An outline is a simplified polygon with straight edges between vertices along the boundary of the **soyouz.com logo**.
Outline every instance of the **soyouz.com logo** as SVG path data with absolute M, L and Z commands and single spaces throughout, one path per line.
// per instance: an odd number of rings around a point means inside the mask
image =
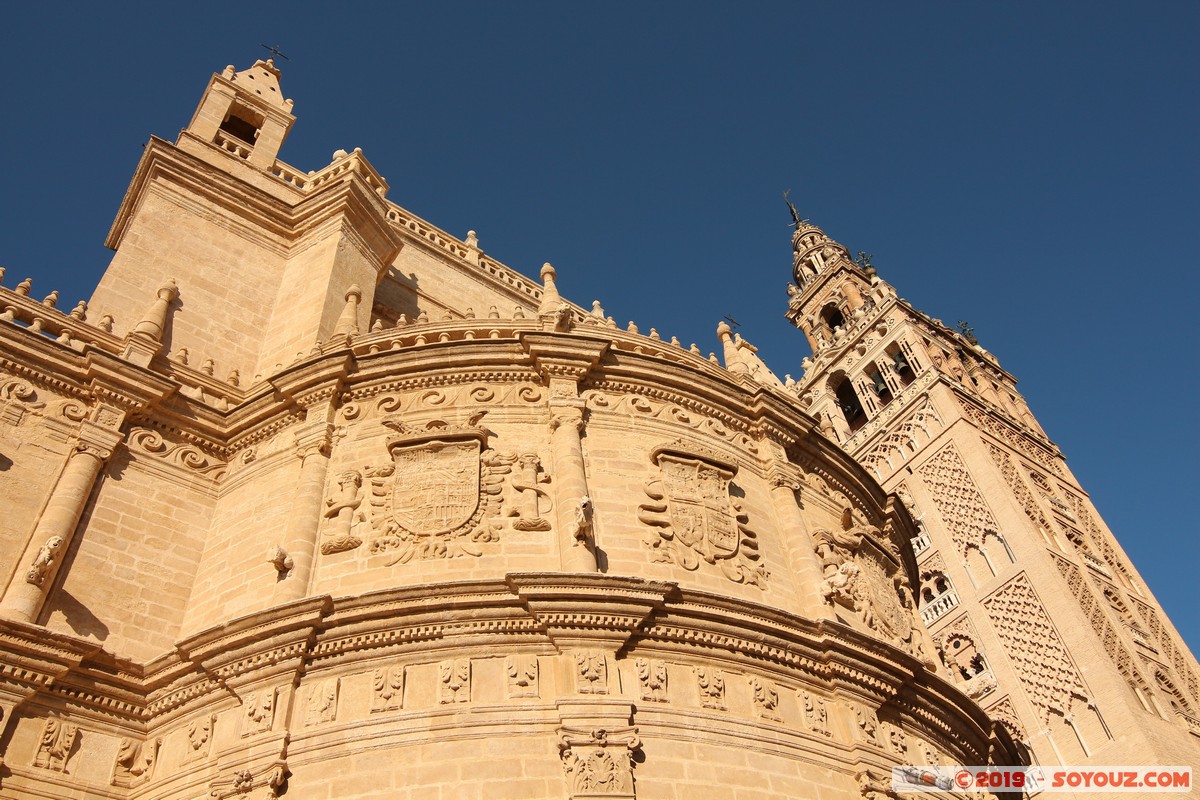
M 892 791 L 897 792 L 961 792 L 971 790 L 1014 790 L 1029 793 L 1048 791 L 1076 792 L 1082 790 L 1098 792 L 1185 792 L 1192 788 L 1192 768 L 1184 766 L 1099 766 L 1083 767 L 1071 766 L 1051 767 L 917 766 L 908 765 L 892 767 Z

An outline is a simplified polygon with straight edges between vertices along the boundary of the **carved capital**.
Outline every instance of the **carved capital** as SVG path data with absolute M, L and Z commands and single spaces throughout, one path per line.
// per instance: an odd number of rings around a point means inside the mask
M 309 426 L 305 426 L 295 434 L 296 456 L 303 460 L 309 456 L 318 454 L 328 456 L 330 452 L 332 441 L 333 425 L 329 423 L 319 423 Z
M 103 462 L 110 458 L 117 447 L 124 438 L 120 432 L 102 424 L 88 420 L 83 420 L 80 425 L 75 451 L 91 456 Z
M 634 798 L 633 777 L 634 755 L 642 746 L 636 727 L 590 730 L 581 728 L 563 727 L 560 731 L 560 753 L 571 788 L 571 798 L 592 798 L 597 797 Z
M 577 434 L 582 432 L 584 427 L 583 408 L 564 407 L 566 408 L 552 408 L 550 422 L 551 430 L 555 431 L 564 426 L 573 427 Z

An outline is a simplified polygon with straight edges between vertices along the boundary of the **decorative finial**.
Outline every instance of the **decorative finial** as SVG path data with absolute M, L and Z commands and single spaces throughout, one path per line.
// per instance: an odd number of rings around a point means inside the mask
M 358 305 L 362 298 L 362 289 L 356 284 L 352 284 L 346 292 L 345 297 L 346 303 L 333 331 L 333 336 L 350 336 L 359 333 L 357 314 Z
M 157 291 L 155 300 L 145 315 L 135 326 L 131 333 L 147 337 L 157 342 L 161 342 L 166 328 L 170 304 L 179 296 L 178 288 L 174 279 L 169 279 Z
M 547 262 L 541 267 L 540 275 L 543 281 L 543 291 L 538 310 L 538 316 L 546 330 L 564 331 L 569 328 L 570 316 L 570 308 L 562 299 L 557 289 L 556 282 L 556 272 L 551 263 Z

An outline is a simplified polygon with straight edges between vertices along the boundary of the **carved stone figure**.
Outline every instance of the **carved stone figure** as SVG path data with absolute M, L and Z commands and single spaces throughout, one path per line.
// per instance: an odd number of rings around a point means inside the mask
M 471 700 L 471 661 L 467 657 L 444 662 L 439 665 L 439 704 L 467 703 Z
M 39 550 L 26 575 L 26 583 L 41 587 L 53 564 L 64 541 L 59 535 L 48 538 Z
M 697 570 L 702 561 L 719 567 L 724 575 L 732 581 L 763 587 L 769 574 L 760 561 L 757 540 L 739 503 L 730 495 L 729 484 L 738 469 L 721 456 L 698 447 L 677 442 L 655 448 L 651 456 L 660 469 L 660 477 L 647 483 L 644 489 L 651 502 L 639 506 L 639 520 L 652 528 L 645 540 L 655 561 L 677 564 L 687 570 Z
M 79 733 L 77 725 L 58 718 L 51 718 L 46 721 L 34 759 L 33 766 L 63 773 L 68 773 L 67 766 Z
M 354 534 L 354 528 L 366 519 L 358 510 L 362 502 L 362 475 L 359 471 L 351 470 L 340 474 L 337 479 L 337 488 L 333 496 L 326 499 L 325 504 L 324 517 L 332 521 L 327 526 L 324 539 L 321 544 L 321 553 L 327 555 L 354 549 L 362 544 L 362 538 Z
M 405 668 L 401 665 L 396 665 L 391 667 L 376 669 L 373 678 L 373 686 L 374 692 L 371 712 L 379 712 L 397 710 L 402 707 L 405 681 Z

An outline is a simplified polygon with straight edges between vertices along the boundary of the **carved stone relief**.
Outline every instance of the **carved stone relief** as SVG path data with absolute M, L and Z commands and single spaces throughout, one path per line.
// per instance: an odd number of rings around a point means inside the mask
M 870 744 L 878 746 L 880 744 L 879 739 L 879 725 L 877 717 L 874 711 L 860 705 L 855 707 L 855 717 L 860 739 Z
M 157 738 L 146 742 L 125 736 L 121 739 L 115 759 L 113 774 L 111 781 L 111 785 L 129 788 L 151 780 L 162 740 Z
M 832 732 L 829 727 L 828 712 L 825 702 L 823 698 L 807 691 L 802 691 L 801 696 L 804 712 L 805 723 L 810 731 L 828 737 L 832 737 Z
M 403 665 L 393 665 L 393 666 L 376 669 L 373 676 L 373 693 L 372 712 L 382 712 L 402 709 L 405 683 L 405 669 Z
M 1029 697 L 1046 721 L 1050 708 L 1069 709 L 1071 696 L 1089 697 L 1081 676 L 1043 606 L 1022 572 L 988 597 L 983 602 L 993 625 Z
M 757 537 L 748 526 L 748 519 L 737 500 L 731 496 L 730 481 L 736 474 L 738 468 L 722 456 L 699 447 L 678 442 L 655 448 L 652 457 L 661 475 L 647 483 L 644 490 L 652 502 L 639 506 L 639 520 L 652 528 L 645 540 L 655 562 L 673 563 L 689 570 L 697 570 L 701 561 L 718 566 L 727 579 L 763 588 L 769 574 L 760 561 Z
M 32 766 L 62 773 L 68 773 L 67 766 L 79 735 L 78 726 L 60 718 L 51 718 L 46 720 Z
M 564 727 L 561 731 L 559 747 L 572 798 L 578 799 L 599 797 L 634 798 L 634 754 L 641 747 L 636 728 L 630 727 L 611 730 L 600 729 L 594 730 Z
M 192 720 L 186 725 L 187 743 L 183 759 L 184 763 L 207 758 L 209 751 L 216 717 L 213 713 Z
M 270 730 L 273 724 L 276 704 L 277 688 L 268 688 L 249 693 L 244 702 L 244 712 L 243 727 L 241 735 L 244 737 Z
M 532 454 L 508 455 L 484 448 L 489 433 L 478 425 L 479 413 L 462 424 L 433 420 L 418 428 L 390 418 L 382 423 L 397 432 L 386 442 L 393 463 L 364 470 L 370 486 L 369 501 L 371 531 L 370 554 L 384 556 L 388 566 L 413 560 L 482 555 L 484 544 L 498 541 L 506 525 L 515 530 L 547 530 L 548 522 L 543 516 L 546 493 L 538 485 L 546 479 L 538 474 L 538 459 Z M 505 503 L 506 475 L 509 483 L 511 502 Z
M 759 717 L 774 721 L 782 721 L 779 708 L 780 696 L 778 688 L 774 683 L 756 676 L 751 676 L 749 680 L 754 708 Z
M 821 529 L 814 531 L 815 549 L 823 570 L 822 592 L 826 600 L 854 612 L 869 627 L 890 642 L 924 661 L 930 660 L 915 622 L 916 612 L 908 582 L 900 566 L 881 550 L 876 543 L 883 535 L 878 528 L 862 524 L 852 508 L 848 506 L 843 511 L 840 532 Z
M 327 555 L 354 549 L 362 545 L 362 538 L 355 530 L 365 523 L 365 515 L 359 508 L 363 500 L 362 493 L 362 474 L 355 470 L 348 470 L 337 476 L 337 487 L 332 496 L 326 499 L 323 515 L 328 520 L 320 547 L 321 553 Z
M 26 574 L 26 582 L 35 586 L 41 586 L 50 570 L 61 549 L 64 542 L 63 538 L 59 536 L 52 536 L 42 545 L 29 568 Z
M 702 707 L 717 710 L 726 710 L 725 695 L 725 680 L 724 673 L 718 669 L 706 667 L 695 667 L 694 671 L 696 678 Z
M 595 652 L 591 653 L 575 653 L 575 675 L 577 691 L 581 694 L 609 694 L 607 658 L 604 653 Z
M 942 448 L 916 471 L 929 488 L 935 505 L 960 552 L 969 544 L 982 545 L 984 531 L 996 531 L 1000 529 L 993 515 L 953 443 Z
M 643 658 L 638 658 L 634 661 L 640 688 L 640 696 L 643 701 L 658 702 L 667 702 L 667 667 L 664 662 Z
M 904 731 L 896 724 L 886 720 L 883 720 L 879 723 L 886 742 L 888 746 L 902 761 L 907 760 L 908 750 L 908 746 L 907 737 Z
M 515 498 L 505 509 L 504 516 L 513 518 L 512 525 L 515 530 L 524 531 L 550 531 L 551 525 L 547 515 L 552 509 L 549 493 L 541 488 L 541 484 L 549 482 L 549 477 L 540 471 L 540 461 L 536 454 L 525 453 L 518 456 L 510 482 Z
M 471 682 L 472 672 L 470 658 L 460 658 L 443 662 L 439 666 L 439 704 L 467 703 L 471 698 Z
M 304 721 L 306 727 L 334 721 L 336 717 L 340 683 L 340 679 L 335 677 L 323 680 L 315 684 L 311 689 L 308 696 Z
M 530 654 L 508 655 L 505 660 L 505 671 L 507 678 L 507 690 L 509 698 L 522 698 L 537 697 L 539 693 L 539 666 L 537 656 Z

